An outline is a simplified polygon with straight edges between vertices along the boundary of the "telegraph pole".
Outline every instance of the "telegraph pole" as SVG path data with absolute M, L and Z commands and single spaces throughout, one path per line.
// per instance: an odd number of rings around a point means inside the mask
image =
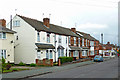
M 103 53 L 103 33 L 101 33 L 101 37 L 102 49 L 102 55 Z

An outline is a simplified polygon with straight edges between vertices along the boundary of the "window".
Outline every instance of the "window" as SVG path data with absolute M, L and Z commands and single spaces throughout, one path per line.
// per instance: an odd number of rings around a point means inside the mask
M 49 58 L 48 51 L 47 49 L 46 51 L 46 58 L 48 59 Z
M 50 59 L 52 59 L 53 58 L 52 51 L 51 49 L 50 51 Z
M 95 45 L 96 47 L 96 43 L 95 41 Z
M 74 37 L 74 46 L 76 43 L 76 37 Z
M 16 40 L 18 40 L 18 36 L 16 36 Z
M 58 59 L 60 56 L 60 49 L 58 49 Z
M 37 34 L 37 41 L 40 42 L 40 35 L 38 31 Z
M 88 46 L 87 43 L 87 38 L 86 41 L 86 46 Z
M 67 43 L 67 36 L 66 38 L 66 45 Z
M 1 55 L 5 60 L 6 58 L 6 50 L 1 50 Z
M 20 26 L 20 21 L 18 20 L 14 21 L 13 22 L 13 26 L 18 27 Z
M 80 57 L 78 55 L 78 51 L 73 51 L 73 57 Z
M 91 50 L 90 55 L 94 55 L 94 51 L 92 51 Z
M 40 58 L 40 50 L 37 50 L 37 58 Z
M 47 42 L 50 43 L 50 33 L 47 33 Z
M 6 39 L 6 33 L 2 32 L 4 33 L 0 33 L 0 39 Z
M 80 38 L 78 38 L 78 43 L 80 47 Z
M 82 51 L 82 56 L 87 56 L 87 51 L 83 50 L 85 51 Z
M 94 46 L 94 41 L 90 41 L 90 46 L 94 47 L 92 46 Z
M 97 50 L 95 50 L 95 54 L 97 54 Z
M 64 49 L 61 49 L 61 55 L 63 58 L 64 54 Z
M 82 46 L 84 46 L 84 39 L 82 39 Z
M 69 46 L 70 44 L 70 35 L 69 37 Z
M 61 40 L 61 36 L 59 35 L 58 39 L 58 43 L 59 43 L 63 42 Z

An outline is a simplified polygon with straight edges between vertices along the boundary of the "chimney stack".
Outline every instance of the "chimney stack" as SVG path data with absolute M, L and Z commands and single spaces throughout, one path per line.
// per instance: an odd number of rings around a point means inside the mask
M 71 31 L 75 33 L 76 33 L 76 28 L 71 28 Z
M 4 19 L 0 19 L 0 25 L 4 27 L 6 27 L 6 20 Z
M 43 24 L 47 27 L 49 28 L 50 26 L 50 19 L 48 18 L 44 18 L 43 20 Z

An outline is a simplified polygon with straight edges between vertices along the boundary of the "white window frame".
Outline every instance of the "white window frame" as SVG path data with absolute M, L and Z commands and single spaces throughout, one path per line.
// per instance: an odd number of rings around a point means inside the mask
M 90 41 L 90 46 L 93 47 L 94 45 L 94 41 Z
M 84 38 L 82 38 L 82 46 L 84 46 Z
M 47 43 L 50 43 L 50 33 L 47 33 Z
M 69 35 L 69 46 L 71 43 L 71 38 L 70 40 L 71 37 Z
M 37 30 L 37 42 L 40 42 L 40 34 Z
M 49 57 L 49 59 L 53 59 L 53 55 L 52 50 L 50 50 Z
M 5 60 L 7 56 L 6 57 L 7 51 L 8 50 L 3 49 L 1 50 L 0 51 L 1 55 L 0 53 L 1 57 L 3 57 Z
M 82 56 L 87 56 L 87 51 L 85 50 L 83 51 L 82 52 Z
M 80 47 L 80 38 L 78 38 L 78 44 Z
M 73 51 L 73 57 L 79 57 L 79 52 L 77 51 Z
M 0 32 L 1 37 L 0 38 L 1 39 L 7 39 L 7 36 L 5 32 L 1 33 Z M 4 38 L 3 34 L 5 34 L 5 38 Z
M 58 43 L 62 43 L 62 39 L 60 35 L 59 35 L 58 39 Z
M 94 55 L 94 51 L 93 49 L 90 53 L 90 55 Z
M 16 27 L 20 27 L 20 20 L 17 20 L 13 21 L 13 26 Z
M 74 45 L 76 45 L 76 37 L 74 37 Z

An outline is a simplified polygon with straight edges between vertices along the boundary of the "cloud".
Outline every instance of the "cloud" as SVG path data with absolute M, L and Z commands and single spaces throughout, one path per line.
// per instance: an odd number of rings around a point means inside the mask
M 91 23 L 87 23 L 85 24 L 80 24 L 78 27 L 81 29 L 103 29 L 109 27 L 105 24 L 95 24 Z

